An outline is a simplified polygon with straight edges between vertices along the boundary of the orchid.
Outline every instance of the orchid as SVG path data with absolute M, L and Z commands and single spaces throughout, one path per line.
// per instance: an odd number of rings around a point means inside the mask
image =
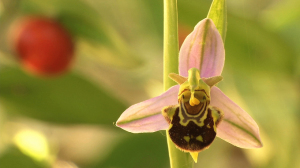
M 179 84 L 172 87 L 161 95 L 131 106 L 120 116 L 116 124 L 120 128 L 133 133 L 138 133 L 153 132 L 167 129 L 172 140 L 178 148 L 186 152 L 190 152 L 196 163 L 198 152 L 208 148 L 216 136 L 238 147 L 245 148 L 257 148 L 262 147 L 258 126 L 251 116 L 229 98 L 215 85 L 222 80 L 221 74 L 223 70 L 225 58 L 225 51 L 222 38 L 212 20 L 207 18 L 198 23 L 182 44 L 179 54 L 179 75 L 175 74 L 168 75 Z M 189 124 L 194 123 L 193 129 Z M 190 134 L 198 135 L 196 137 Z M 177 127 L 179 124 L 180 130 Z

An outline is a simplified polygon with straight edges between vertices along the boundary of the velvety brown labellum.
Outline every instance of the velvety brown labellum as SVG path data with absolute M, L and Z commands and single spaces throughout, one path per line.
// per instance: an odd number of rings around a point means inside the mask
M 182 100 L 179 106 L 172 106 L 164 109 L 163 113 L 165 114 L 166 119 L 170 124 L 168 132 L 171 139 L 178 148 L 184 151 L 189 152 L 199 152 L 209 147 L 211 143 L 212 143 L 216 136 L 216 127 L 222 118 L 222 112 L 210 106 L 208 108 L 208 102 L 204 103 L 203 108 L 199 110 L 199 115 L 188 115 L 188 110 L 194 107 L 197 108 L 196 106 L 186 108 L 186 104 Z M 167 113 L 172 115 L 168 119 Z
M 171 122 L 172 126 L 168 131 L 171 139 L 179 148 L 185 151 L 192 152 L 199 152 L 209 146 L 213 141 L 215 139 L 216 133 L 214 129 L 214 125 L 213 118 L 211 113 L 211 109 L 208 109 L 207 117 L 204 121 L 204 125 L 201 127 L 196 124 L 192 121 L 189 121 L 189 122 L 186 127 L 180 124 L 179 111 L 179 107 L 178 107 L 175 112 L 173 119 Z

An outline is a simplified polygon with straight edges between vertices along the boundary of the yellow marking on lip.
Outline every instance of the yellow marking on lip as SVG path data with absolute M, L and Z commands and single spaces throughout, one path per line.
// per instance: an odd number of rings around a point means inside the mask
M 190 121 L 192 121 L 199 126 L 202 127 L 204 126 L 204 121 L 207 117 L 207 115 L 208 111 L 206 111 L 208 110 L 204 111 L 204 113 L 203 117 L 200 118 L 200 121 L 198 121 L 197 122 L 196 117 L 193 119 L 188 119 L 188 121 L 184 123 L 183 120 L 184 118 L 182 114 L 184 112 L 179 111 L 179 115 L 178 113 L 180 119 L 179 123 L 183 126 L 187 126 Z M 201 115 L 201 113 L 198 114 Z
M 188 142 L 189 144 L 190 138 L 189 136 L 188 136 L 184 136 L 184 140 Z
M 180 119 L 179 123 L 183 126 L 187 126 L 190 121 L 194 122 L 196 124 L 201 127 L 205 126 L 204 125 L 204 120 L 207 118 L 208 110 L 203 111 L 199 113 L 199 114 L 195 116 L 193 115 L 189 115 L 185 108 L 184 108 L 185 107 L 181 101 L 180 107 L 184 107 L 183 108 L 183 109 L 181 108 L 179 110 L 178 115 Z M 183 121 L 185 118 L 183 115 L 183 113 L 189 117 L 188 121 L 187 122 L 183 122 Z M 197 118 L 203 113 L 204 113 L 202 117 L 201 118 Z
M 203 142 L 203 137 L 200 135 L 196 137 L 196 141 L 197 140 L 201 142 Z

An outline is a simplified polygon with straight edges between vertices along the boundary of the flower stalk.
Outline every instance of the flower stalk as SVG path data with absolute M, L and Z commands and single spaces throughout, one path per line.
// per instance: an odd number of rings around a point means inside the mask
M 178 74 L 178 55 L 179 51 L 178 36 L 178 23 L 177 4 L 177 0 L 164 0 L 164 56 L 164 91 L 168 90 L 172 86 L 177 84 L 172 80 L 168 77 L 170 73 L 174 73 Z M 167 131 L 167 141 L 169 153 L 169 156 L 171 168 L 182 168 L 184 167 L 189 168 L 193 168 L 194 163 L 189 153 L 185 153 L 176 148 L 174 144 L 170 138 Z
M 177 85 L 177 84 L 167 76 L 171 73 L 175 73 L 178 74 L 178 55 L 179 51 L 178 36 L 178 27 L 177 0 L 164 0 L 164 44 L 163 48 L 164 52 L 163 54 L 164 60 L 163 58 L 164 64 L 164 91 L 168 90 L 171 86 Z

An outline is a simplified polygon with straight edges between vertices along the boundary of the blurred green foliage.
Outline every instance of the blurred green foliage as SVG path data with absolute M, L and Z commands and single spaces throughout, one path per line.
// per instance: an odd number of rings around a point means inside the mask
M 14 148 L 10 148 L 10 149 L 6 151 L 6 153 L 1 156 L 0 161 L 0 166 L 4 168 L 5 167 L 16 167 L 33 168 L 42 168 L 43 166 L 38 163 L 34 162 L 30 157 L 28 157 L 20 152 L 18 149 Z
M 41 131 L 49 140 L 50 146 L 56 144 L 60 152 L 56 153 L 57 160 L 72 161 L 80 167 L 120 167 L 124 168 L 145 167 L 169 167 L 164 133 L 134 135 L 116 128 L 113 124 L 121 113 L 130 105 L 146 99 L 162 90 L 162 71 L 163 3 L 159 0 L 116 0 L 112 1 L 98 0 L 1 0 L 0 5 L 0 162 L 0 167 L 40 167 L 41 165 L 16 149 L 12 142 L 15 132 L 6 124 L 14 123 L 17 130 L 27 127 Z M 300 14 L 298 9 L 300 1 L 292 0 L 281 1 L 275 0 L 260 1 L 256 0 L 232 0 L 227 2 L 228 8 L 228 25 L 225 45 L 226 53 L 226 62 L 223 74 L 224 79 L 219 85 L 226 94 L 245 109 L 257 122 L 260 127 L 264 147 L 260 149 L 240 149 L 218 139 L 208 150 L 200 153 L 197 167 L 222 167 L 235 168 L 242 167 L 269 168 L 300 167 L 299 123 L 299 100 L 300 50 L 298 46 L 300 37 Z M 36 77 L 23 72 L 13 52 L 9 47 L 6 37 L 8 28 L 14 19 L 29 14 L 43 15 L 57 19 L 72 33 L 76 40 L 76 58 L 72 71 L 60 77 L 47 79 Z M 74 144 L 76 139 L 86 140 L 80 146 L 90 151 L 103 144 L 111 147 L 104 150 L 98 150 L 91 155 L 92 159 L 85 161 L 81 159 L 83 151 L 75 156 L 66 156 L 68 148 L 62 144 L 61 139 L 49 130 L 55 130 L 57 125 L 67 128 L 75 124 L 79 127 L 91 124 L 100 128 L 107 129 L 116 136 L 112 138 L 101 131 L 97 132 L 103 141 L 85 137 L 80 133 L 70 136 L 68 144 Z M 179 20 L 179 27 L 183 27 L 187 30 L 179 29 L 179 33 L 189 32 L 197 22 L 206 17 L 211 1 L 203 0 L 178 0 Z M 41 129 L 34 124 L 36 121 L 48 129 Z M 89 148 L 90 144 L 98 144 Z
M 111 125 L 115 119 L 119 117 L 119 111 L 123 111 L 127 108 L 119 101 L 106 93 L 104 89 L 97 87 L 75 74 L 68 74 L 55 79 L 42 79 L 31 76 L 17 69 L 10 68 L 12 69 L 2 69 L 0 73 L 0 77 L 3 82 L 1 82 L 0 90 L 1 98 L 4 108 L 11 113 L 16 113 L 46 121 L 64 124 L 78 124 L 82 123 L 91 124 L 102 124 Z

